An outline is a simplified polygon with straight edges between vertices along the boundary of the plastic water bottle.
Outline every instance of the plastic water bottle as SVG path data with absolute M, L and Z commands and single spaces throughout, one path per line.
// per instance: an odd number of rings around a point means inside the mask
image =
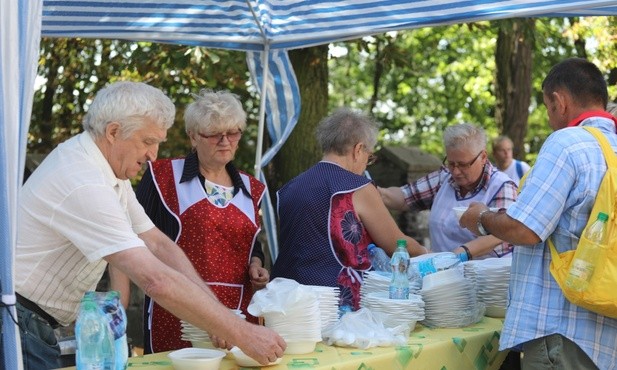
M 76 364 L 77 370 L 114 370 L 115 362 L 113 349 L 114 347 L 113 335 L 105 314 L 99 308 L 97 304 L 91 297 L 85 296 L 82 301 L 79 314 L 76 322 L 75 333 L 77 346 L 76 359 Z
M 372 243 L 367 246 L 370 260 L 374 270 L 377 271 L 388 272 L 389 274 L 392 270 L 390 263 L 391 259 L 383 249 L 376 246 L 376 245 Z
M 389 289 L 389 299 L 408 299 L 410 286 L 407 274 L 410 256 L 407 250 L 406 240 L 400 238 L 397 242 L 397 248 L 393 254 L 390 263 L 392 270 L 392 277 Z
M 455 254 L 451 252 L 442 252 L 434 255 L 433 257 L 422 260 L 417 263 L 417 268 L 421 276 L 423 277 L 429 274 L 453 268 L 464 262 L 468 260 L 466 253 Z
M 598 252 L 602 249 L 606 248 L 606 241 L 607 233 L 605 232 L 608 215 L 600 211 L 597 217 L 596 221 L 589 227 L 585 231 L 584 238 L 588 239 L 592 243 L 579 251 L 572 262 L 566 280 L 566 285 L 571 288 L 577 291 L 584 291 L 587 287 L 591 279 L 599 258 L 603 254 Z
M 128 361 L 129 351 L 126 333 L 127 321 L 126 313 L 120 301 L 120 293 L 116 291 L 101 292 L 89 291 L 85 293 L 85 297 L 94 300 L 104 315 L 107 321 L 113 335 L 114 345 L 115 370 L 125 370 L 128 366 Z

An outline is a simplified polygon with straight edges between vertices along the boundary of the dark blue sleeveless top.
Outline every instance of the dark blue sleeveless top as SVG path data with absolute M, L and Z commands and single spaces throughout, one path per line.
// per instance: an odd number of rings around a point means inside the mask
M 279 225 L 279 240 L 280 250 L 272 271 L 272 279 L 279 277 L 289 278 L 306 285 L 337 286 L 337 278 L 343 267 L 336 257 L 330 238 L 330 224 L 331 200 L 334 195 L 354 192 L 370 183 L 369 179 L 346 170 L 335 164 L 328 162 L 320 162 L 290 181 L 277 192 Z

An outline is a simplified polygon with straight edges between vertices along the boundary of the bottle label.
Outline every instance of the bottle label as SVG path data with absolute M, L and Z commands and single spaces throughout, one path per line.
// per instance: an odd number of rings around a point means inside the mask
M 418 262 L 418 269 L 420 273 L 421 276 L 423 277 L 429 274 L 435 273 L 437 271 L 433 263 L 432 259 L 429 259 Z
M 594 270 L 594 267 L 592 263 L 576 258 L 572 263 L 570 267 L 569 274 L 574 277 L 580 280 L 584 281 L 588 281 L 590 280 Z
M 397 287 L 391 286 L 389 292 L 389 298 L 392 299 L 408 299 L 409 297 L 409 288 L 407 287 Z

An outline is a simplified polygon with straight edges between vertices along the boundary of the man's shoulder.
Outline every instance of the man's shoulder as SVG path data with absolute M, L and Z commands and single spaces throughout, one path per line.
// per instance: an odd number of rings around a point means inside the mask
M 107 183 L 105 177 L 103 169 L 88 157 L 77 153 L 64 153 L 60 150 L 54 150 L 41 164 L 32 174 L 24 186 L 50 190 L 53 189 L 61 190 L 65 193 L 69 192 L 78 187 L 90 185 L 102 185 Z
M 555 131 L 548 136 L 543 145 L 543 148 L 561 150 L 568 152 L 576 148 L 575 144 L 585 142 L 595 141 L 592 135 L 583 128 L 581 127 L 567 127 Z

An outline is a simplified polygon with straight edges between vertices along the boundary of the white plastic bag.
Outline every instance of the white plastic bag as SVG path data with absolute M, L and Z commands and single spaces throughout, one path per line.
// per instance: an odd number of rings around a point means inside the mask
M 394 328 L 385 328 L 382 322 L 367 308 L 362 308 L 357 311 L 348 313 L 342 316 L 338 323 L 332 326 L 329 330 L 324 333 L 324 340 L 329 345 L 333 345 L 347 347 L 354 347 L 364 349 L 380 346 L 380 347 L 403 345 L 407 344 L 407 334 L 410 328 L 406 325 L 402 325 Z
M 309 302 L 317 301 L 318 297 L 311 288 L 300 284 L 294 280 L 283 278 L 275 278 L 262 289 L 255 292 L 247 309 L 250 314 L 256 317 L 263 316 L 274 313 L 279 313 L 285 315 L 290 310 L 295 310 Z

